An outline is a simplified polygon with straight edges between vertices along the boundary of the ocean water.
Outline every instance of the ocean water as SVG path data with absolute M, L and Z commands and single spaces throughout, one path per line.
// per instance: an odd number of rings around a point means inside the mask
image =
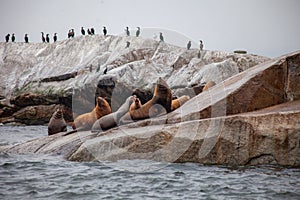
M 300 169 L 290 168 L 283 168 L 271 166 L 247 167 L 205 166 L 193 163 L 177 164 L 164 163 L 142 160 L 126 160 L 115 162 L 82 162 L 82 163 L 66 161 L 61 156 L 41 155 L 15 155 L 0 153 L 0 199 L 273 199 L 300 199 Z M 0 145 L 14 144 L 35 138 L 47 135 L 47 127 L 43 126 L 28 126 L 24 127 L 16 126 L 0 126 Z

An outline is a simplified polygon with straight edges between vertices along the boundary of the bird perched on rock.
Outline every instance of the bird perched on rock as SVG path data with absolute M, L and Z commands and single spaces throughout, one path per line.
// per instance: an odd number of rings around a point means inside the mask
M 13 32 L 12 37 L 11 39 L 13 43 L 14 41 L 15 43 L 15 36 Z
M 45 33 L 41 32 L 42 36 L 42 42 L 45 43 L 46 41 L 45 36 L 44 38 L 44 34 Z
M 9 42 L 10 34 L 7 34 L 5 37 L 6 42 Z
M 54 33 L 53 39 L 55 43 L 57 40 L 57 33 Z
M 137 37 L 139 37 L 140 33 L 140 27 L 137 27 L 136 36 Z
M 75 35 L 74 29 L 71 29 L 71 31 L 72 35 L 71 33 L 72 38 L 76 36 Z
M 126 27 L 125 31 L 127 36 L 130 36 L 130 32 L 128 27 Z
M 105 37 L 107 34 L 107 30 L 105 26 L 103 26 L 103 33 Z
M 163 42 L 164 42 L 164 38 L 161 32 L 160 33 L 160 41 Z
M 200 40 L 200 50 L 203 50 L 203 45 L 204 47 L 202 40 Z
M 130 44 L 130 42 L 128 40 L 126 43 L 126 47 L 124 48 L 129 48 Z
M 94 35 L 95 33 L 95 32 L 94 28 L 91 28 L 91 35 Z
M 72 38 L 70 37 L 74 38 L 75 34 L 74 29 L 70 29 L 72 30 L 69 30 L 68 34 L 68 38 Z
M 24 41 L 25 39 L 25 43 L 28 43 L 29 41 L 28 34 L 25 34 Z
M 191 47 L 191 42 L 190 40 L 187 44 L 187 49 L 188 51 Z
M 50 41 L 49 34 L 46 34 L 46 42 L 49 43 Z
M 87 30 L 89 36 L 90 34 L 91 36 L 91 32 L 90 29 Z
M 81 34 L 84 35 L 85 35 L 85 31 L 83 27 L 81 27 Z

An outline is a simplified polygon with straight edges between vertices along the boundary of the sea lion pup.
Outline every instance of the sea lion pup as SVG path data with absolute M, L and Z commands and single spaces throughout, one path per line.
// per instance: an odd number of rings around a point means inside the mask
M 86 130 L 90 130 L 96 120 L 102 117 L 111 113 L 112 112 L 111 108 L 109 104 L 104 98 L 100 97 L 97 98 L 97 103 L 95 107 L 91 112 L 80 115 L 75 119 L 72 125 L 72 127 L 75 131 L 75 128 L 77 131 Z
M 53 114 L 48 124 L 48 135 L 52 135 L 60 132 L 64 132 L 67 131 L 67 126 L 66 122 L 63 117 L 63 110 L 59 108 L 53 113 Z
M 134 102 L 136 97 L 134 96 L 129 96 L 126 100 L 120 107 L 116 112 L 106 115 L 97 120 L 94 124 L 91 130 L 93 132 L 101 132 L 101 130 L 106 130 L 115 126 L 116 126 L 122 116 L 124 116 L 129 110 L 129 109 Z
M 202 90 L 202 92 L 203 92 L 216 85 L 217 84 L 213 81 L 208 81 L 204 86 Z
M 181 106 L 191 98 L 187 95 L 184 95 L 176 99 L 174 99 L 172 100 L 171 109 L 171 111 L 173 111 Z
M 169 87 L 165 81 L 160 77 L 157 82 L 154 91 L 152 99 L 143 105 L 138 109 L 134 110 L 132 110 L 127 113 L 121 118 L 119 123 L 122 124 L 126 124 L 132 122 L 132 120 L 136 120 L 145 119 L 153 116 L 157 116 L 166 112 L 168 113 L 171 112 L 172 93 Z

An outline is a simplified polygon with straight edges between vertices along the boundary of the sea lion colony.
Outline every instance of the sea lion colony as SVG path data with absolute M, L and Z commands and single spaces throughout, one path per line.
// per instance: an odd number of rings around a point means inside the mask
M 111 108 L 109 104 L 105 99 L 101 97 L 97 97 L 97 102 L 95 108 L 90 112 L 82 114 L 75 118 L 74 122 L 72 124 L 73 131 L 70 131 L 65 134 L 66 135 L 79 131 L 88 130 L 99 133 L 103 131 L 117 126 L 134 122 L 140 120 L 158 116 L 166 114 L 175 110 L 181 106 L 191 98 L 186 95 L 173 99 L 172 92 L 166 82 L 161 78 L 159 78 L 156 83 L 154 88 L 153 97 L 149 101 L 144 104 L 142 104 L 139 98 L 135 95 L 129 96 L 125 101 L 119 108 L 118 110 L 112 113 Z M 63 114 L 61 110 L 57 110 L 53 115 L 49 123 L 48 128 L 52 130 L 55 129 L 55 133 L 52 131 L 50 135 L 67 130 L 63 129 L 64 122 L 62 118 Z M 209 81 L 206 85 L 206 90 L 211 87 L 214 86 L 213 81 Z M 59 115 L 57 112 L 61 112 Z

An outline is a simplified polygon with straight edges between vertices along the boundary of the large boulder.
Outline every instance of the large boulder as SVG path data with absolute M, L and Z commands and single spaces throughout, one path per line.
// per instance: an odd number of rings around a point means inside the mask
M 300 122 L 300 101 L 294 101 L 256 112 L 242 114 L 225 117 L 200 120 L 196 120 L 169 125 L 151 125 L 147 124 L 135 126 L 120 127 L 109 131 L 104 135 L 85 141 L 68 159 L 74 161 L 84 161 L 107 160 L 115 161 L 122 159 L 148 159 L 167 162 L 193 162 L 205 164 L 240 165 L 272 164 L 290 166 L 300 166 Z

